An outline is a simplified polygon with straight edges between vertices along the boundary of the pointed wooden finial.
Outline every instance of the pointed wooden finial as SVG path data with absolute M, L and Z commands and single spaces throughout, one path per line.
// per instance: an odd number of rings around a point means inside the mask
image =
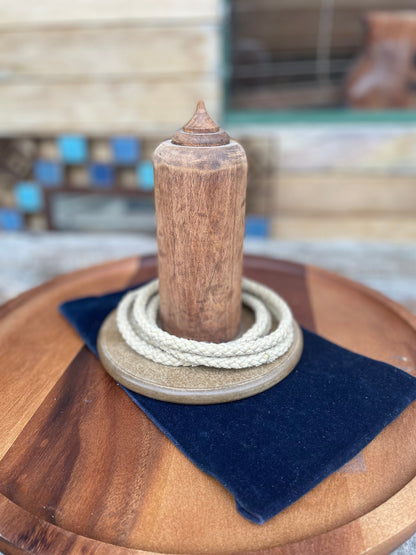
M 153 153 L 155 177 L 155 201 L 157 226 L 159 294 L 160 301 L 159 312 L 162 327 L 171 334 L 201 341 L 216 342 L 228 341 L 235 337 L 239 330 L 241 309 L 241 286 L 247 165 L 247 160 L 243 148 L 229 137 L 208 115 L 203 102 L 199 102 L 191 119 L 172 139 L 162 142 Z
M 172 137 L 172 143 L 184 146 L 218 146 L 230 143 L 230 137 L 224 130 L 219 127 L 215 121 L 211 118 L 207 112 L 204 102 L 200 100 L 197 105 L 195 112 L 191 119 Z
M 183 131 L 190 133 L 213 133 L 218 132 L 220 128 L 209 115 L 207 112 L 204 102 L 200 100 L 197 105 L 195 112 L 191 119 L 183 127 Z

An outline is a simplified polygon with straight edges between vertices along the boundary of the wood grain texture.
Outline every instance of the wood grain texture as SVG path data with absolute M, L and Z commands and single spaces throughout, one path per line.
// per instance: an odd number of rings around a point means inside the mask
M 233 339 L 239 331 L 241 315 L 241 286 L 247 173 L 247 160 L 243 148 L 237 143 L 230 140 L 226 132 L 219 129 L 206 112 L 203 103 L 199 103 L 194 116 L 171 141 L 164 141 L 155 151 L 153 157 L 155 176 L 155 198 L 159 267 L 160 316 L 163 328 L 171 334 L 201 341 L 223 342 Z M 200 146 L 190 146 L 187 136 L 196 137 L 198 142 L 202 138 Z
M 97 342 L 97 349 L 101 363 L 108 373 L 119 383 L 134 391 L 152 398 L 170 402 L 188 404 L 214 404 L 232 401 L 252 396 L 268 389 L 282 380 L 296 367 L 303 350 L 303 336 L 298 324 L 294 321 L 294 339 L 289 351 L 271 363 L 249 368 L 239 369 L 214 368 L 204 366 L 178 367 L 168 366 L 154 362 L 139 355 L 126 344 L 117 328 L 115 309 L 106 319 L 101 327 Z M 254 323 L 253 313 L 247 309 L 242 311 L 241 333 L 248 330 Z
M 95 294 L 106 291 L 110 287 L 122 288 L 126 286 L 131 274 L 137 263 L 131 262 L 122 262 L 117 269 L 112 264 L 100 267 L 100 283 L 89 288 L 91 276 L 90 271 L 80 272 L 78 284 L 74 286 L 66 277 L 59 278 L 49 285 L 38 287 L 36 297 L 26 293 L 0 307 L 0 332 L 2 345 L 14 345 L 19 360 L 13 371 L 1 375 L 0 413 L 8 415 L 7 426 L 0 426 L 0 456 L 1 458 L 30 419 L 50 390 L 52 385 L 63 373 L 82 345 L 80 338 L 74 333 L 67 333 L 67 327 L 57 310 L 63 293 L 69 298 L 79 296 L 79 286 L 88 294 Z M 28 309 L 34 315 L 41 311 L 43 321 L 48 322 L 49 333 L 45 334 L 45 330 L 39 323 L 39 317 L 27 318 Z M 3 369 L 7 366 L 8 356 L 2 348 L 1 363 Z M 18 332 L 23 325 L 26 333 Z M 30 356 L 23 355 L 26 349 L 30 352 Z M 60 338 L 65 334 L 64 343 Z M 59 343 L 59 351 L 55 348 Z M 31 387 L 27 386 L 29 380 Z
M 227 553 L 240 551 L 281 555 L 385 554 L 416 531 L 416 404 L 411 405 L 362 452 L 362 462 L 354 472 L 345 468 L 333 474 L 293 505 L 262 526 L 248 522 L 237 513 L 233 498 L 217 481 L 205 475 L 187 460 L 139 410 L 107 375 L 93 355 L 83 348 L 72 329 L 54 311 L 58 302 L 79 295 L 103 292 L 148 279 L 156 274 L 156 262 L 154 258 L 131 259 L 72 274 L 35 289 L 3 308 L 0 342 L 17 330 L 28 342 L 26 347 L 9 340 L 0 368 L 1 382 L 18 373 L 27 374 L 26 389 L 9 389 L 4 397 L 23 395 L 32 408 L 30 415 L 24 413 L 25 401 L 14 411 L 4 409 L 1 430 L 8 447 L 0 459 L 0 546 L 6 552 L 31 551 L 37 553 L 201 553 L 206 552 Z M 346 347 L 400 366 L 408 372 L 416 374 L 416 318 L 394 303 L 362 286 L 321 270 L 292 263 L 247 256 L 244 274 L 274 288 L 291 304 L 295 316 L 301 324 Z M 48 344 L 46 355 L 40 348 L 31 352 L 30 361 L 38 370 L 32 373 L 29 364 L 22 368 L 31 347 L 32 321 L 42 321 L 35 343 Z M 49 368 L 48 385 L 41 390 L 31 390 L 41 367 Z M 61 331 L 58 342 L 46 343 L 57 325 Z M 71 352 L 62 346 L 71 343 Z
M 89 28 L 42 29 L 0 33 L 0 66 L 3 73 L 2 84 L 18 79 L 25 80 L 58 81 L 83 78 L 87 80 L 136 77 L 141 78 L 158 75 L 166 77 L 173 74 L 184 73 L 199 75 L 206 73 L 215 74 L 220 70 L 220 34 L 216 26 L 202 25 L 189 26 L 178 24 L 172 27 L 155 24 L 150 27 L 137 26 Z
M 6 28 L 12 28 L 30 26 L 42 26 L 55 25 L 108 23 L 124 21 L 135 22 L 175 21 L 180 20 L 191 21 L 198 20 L 206 22 L 219 20 L 223 13 L 222 0 L 202 0 L 190 3 L 186 0 L 160 0 L 157 4 L 151 0 L 119 0 L 116 4 L 110 0 L 78 0 L 58 2 L 51 0 L 43 0 L 38 2 L 28 10 L 26 0 L 17 0 L 12 3 L 6 2 L 2 3 L 0 9 L 0 26 Z
M 197 77 L 187 76 L 160 78 L 154 77 L 138 80 L 77 81 L 54 83 L 31 82 L 0 84 L 0 103 L 8 108 L 2 114 L 2 130 L 4 134 L 17 132 L 38 133 L 40 128 L 45 133 L 77 132 L 114 134 L 119 132 L 156 134 L 167 133 L 171 134 L 178 126 L 178 121 L 185 121 L 189 114 L 189 106 L 202 96 L 206 99 L 207 105 L 214 118 L 219 115 L 222 93 L 218 78 L 208 75 Z

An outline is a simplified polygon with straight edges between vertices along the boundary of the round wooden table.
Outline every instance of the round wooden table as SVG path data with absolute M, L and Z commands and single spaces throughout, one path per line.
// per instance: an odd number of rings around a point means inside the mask
M 63 300 L 121 289 L 156 275 L 156 257 L 122 260 L 60 277 L 14 299 L 0 309 L 1 382 L 0 469 L 0 550 L 10 554 L 28 551 L 35 553 L 194 553 L 267 552 L 282 555 L 388 553 L 416 531 L 416 402 L 411 405 L 356 458 L 263 526 L 250 523 L 237 513 L 232 496 L 217 481 L 201 472 L 157 429 L 101 367 L 57 309 Z M 245 258 L 245 275 L 273 287 L 287 300 L 300 324 L 343 346 L 416 374 L 416 318 L 398 305 L 363 286 L 317 268 L 252 256 Z

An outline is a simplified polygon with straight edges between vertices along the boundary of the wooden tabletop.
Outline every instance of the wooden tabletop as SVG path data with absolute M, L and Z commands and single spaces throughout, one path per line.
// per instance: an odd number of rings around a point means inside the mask
M 385 429 L 357 458 L 317 486 L 304 497 L 264 525 L 249 523 L 236 512 L 233 497 L 216 481 L 195 468 L 141 412 L 107 374 L 56 309 L 59 303 L 75 296 L 104 293 L 156 275 L 155 258 L 132 258 L 61 277 L 21 296 L 1 308 L 0 341 L 6 346 L 0 371 L 3 386 L 0 407 L 4 422 L 0 429 L 0 545 L 7 553 L 19 548 L 39 553 L 88 552 L 105 553 L 152 552 L 177 553 L 228 552 L 267 552 L 279 554 L 388 553 L 416 530 L 416 404 L 411 405 L 398 419 Z M 310 266 L 251 257 L 245 261 L 245 274 L 277 289 L 289 302 L 299 323 L 346 347 L 415 373 L 416 318 L 399 306 L 364 287 Z

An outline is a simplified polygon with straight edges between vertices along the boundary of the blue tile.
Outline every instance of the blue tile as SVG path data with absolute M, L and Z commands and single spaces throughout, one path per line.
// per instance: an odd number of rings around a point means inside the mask
M 67 164 L 82 164 L 87 160 L 88 156 L 88 147 L 86 139 L 84 137 L 77 135 L 64 135 L 58 138 L 58 146 L 62 160 Z
M 20 230 L 24 228 L 24 221 L 21 213 L 14 209 L 8 208 L 0 207 L 0 229 L 7 231 L 16 231 Z
M 121 137 L 113 137 L 111 140 L 111 145 L 113 153 L 114 161 L 119 164 L 135 164 L 140 157 L 140 153 L 141 149 L 139 140 L 137 138 L 125 136 L 125 137 L 119 136 Z
M 245 223 L 245 237 L 254 237 L 265 238 L 269 237 L 269 231 L 270 223 L 268 218 L 260 216 L 247 215 Z
M 40 159 L 34 162 L 34 166 L 33 168 L 35 179 L 43 185 L 50 186 L 59 186 L 62 182 L 62 166 L 58 163 L 53 161 Z
M 31 213 L 40 212 L 43 208 L 43 196 L 41 188 L 36 182 L 18 182 L 14 188 L 14 193 L 17 206 L 22 212 Z
M 113 186 L 115 182 L 115 176 L 114 167 L 108 164 L 102 163 L 92 163 L 89 167 L 89 172 L 91 183 L 94 187 L 105 187 L 107 188 Z
M 144 160 L 138 164 L 137 169 L 137 177 L 139 188 L 146 191 L 151 191 L 154 187 L 154 180 L 153 165 L 150 160 Z

